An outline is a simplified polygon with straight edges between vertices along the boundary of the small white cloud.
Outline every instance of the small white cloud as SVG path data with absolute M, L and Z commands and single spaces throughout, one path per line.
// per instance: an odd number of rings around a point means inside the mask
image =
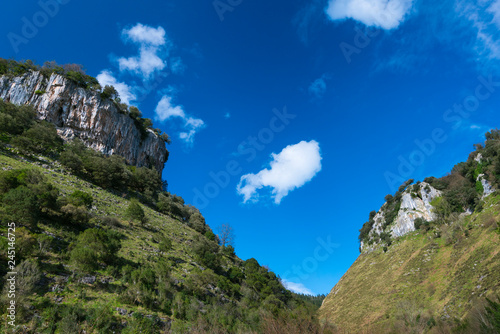
M 163 122 L 168 119 L 172 117 L 179 117 L 183 119 L 186 117 L 183 108 L 180 106 L 176 106 L 172 104 L 172 98 L 168 96 L 163 96 L 159 102 L 155 110 L 155 120 L 160 120 L 158 121 Z
M 183 122 L 182 127 L 183 131 L 179 133 L 179 138 L 191 146 L 194 142 L 194 137 L 197 132 L 201 129 L 205 127 L 204 121 L 200 119 L 188 116 L 186 114 L 182 106 L 172 104 L 172 97 L 168 96 L 163 96 L 155 109 L 155 120 L 163 122 L 171 118 L 180 118 Z
M 163 70 L 167 66 L 166 62 L 160 56 L 161 47 L 164 47 L 167 43 L 165 31 L 162 27 L 155 28 L 138 23 L 133 27 L 129 29 L 125 29 L 121 32 L 126 41 L 131 41 L 139 46 L 139 55 L 127 58 L 123 57 L 119 58 L 118 61 L 120 71 L 128 71 L 142 75 L 144 79 L 149 79 L 154 72 Z
M 132 101 L 136 100 L 137 97 L 132 92 L 132 88 L 126 84 L 122 82 L 118 82 L 117 80 L 110 71 L 104 70 L 97 77 L 98 82 L 103 88 L 107 85 L 114 86 L 118 93 L 122 102 L 128 104 Z
M 129 29 L 125 29 L 121 32 L 127 38 L 136 43 L 143 44 L 148 44 L 153 46 L 157 46 L 164 45 L 166 41 L 165 37 L 166 33 L 164 29 L 160 26 L 157 28 L 155 28 L 139 23 L 133 27 Z
M 330 0 L 329 4 L 326 10 L 327 15 L 333 20 L 338 20 L 353 19 L 362 23 L 368 26 L 375 26 L 388 30 L 396 28 L 404 21 L 413 4 L 413 0 Z
M 283 279 L 281 280 L 285 288 L 296 293 L 301 294 L 310 295 L 314 295 L 314 294 L 311 290 L 307 288 L 301 283 L 297 283 L 289 281 L 285 279 Z
M 283 197 L 287 196 L 289 192 L 302 186 L 313 178 L 321 169 L 321 159 L 319 143 L 313 140 L 308 142 L 304 141 L 294 145 L 290 145 L 286 147 L 278 154 L 272 154 L 273 161 L 270 164 L 271 169 L 264 169 L 256 174 L 247 174 L 242 176 L 237 187 L 238 193 L 244 197 L 244 203 L 250 200 L 257 200 L 258 195 L 257 190 L 266 187 L 272 187 L 272 196 L 276 204 L 280 203 Z
M 329 76 L 325 74 L 319 78 L 315 80 L 310 84 L 308 88 L 309 94 L 318 99 L 321 99 L 325 93 L 327 88 L 327 84 L 326 82 L 329 78 Z

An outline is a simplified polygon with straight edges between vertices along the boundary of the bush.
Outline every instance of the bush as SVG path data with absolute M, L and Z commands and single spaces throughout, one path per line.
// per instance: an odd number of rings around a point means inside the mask
M 131 220 L 136 220 L 142 223 L 146 223 L 146 217 L 144 211 L 139 203 L 136 199 L 132 199 L 130 202 L 129 206 L 127 207 L 126 214 L 130 219 Z
M 67 218 L 73 223 L 81 225 L 88 223 L 90 216 L 88 210 L 83 206 L 76 206 L 72 204 L 67 204 L 61 208 L 61 212 L 64 213 Z
M 119 97 L 119 95 L 117 91 L 113 86 L 107 85 L 106 85 L 103 90 L 101 94 L 100 93 L 101 98 L 105 99 L 109 99 L 114 100 Z
M 420 217 L 415 219 L 414 224 L 415 229 L 417 230 L 421 229 L 426 231 L 429 229 L 430 225 L 430 223 L 424 219 Z
M 42 121 L 26 131 L 20 136 L 13 139 L 12 143 L 23 151 L 26 152 L 43 154 L 56 153 L 62 149 L 63 141 L 59 136 L 54 125 L 45 121 Z
M 81 206 L 89 208 L 92 206 L 93 200 L 93 196 L 88 193 L 78 190 L 76 190 L 69 196 L 68 201 L 69 203 L 75 206 Z
M 217 254 L 219 249 L 218 245 L 213 242 L 209 241 L 205 238 L 197 236 L 193 243 L 193 250 L 196 255 L 197 260 L 204 266 L 210 268 L 214 270 L 218 269 L 219 263 L 219 258 Z
M 39 214 L 36 197 L 28 187 L 24 186 L 20 186 L 7 192 L 2 198 L 2 207 L 0 207 L 0 217 L 7 221 L 14 221 L 21 224 L 35 224 Z
M 79 235 L 76 241 L 73 245 L 70 255 L 71 261 L 77 268 L 85 272 L 91 272 L 99 268 L 99 263 L 112 264 L 115 260 L 116 254 L 120 248 L 120 239 L 118 234 L 114 232 L 94 228 L 92 229 L 88 229 Z
M 5 102 L 0 99 L 0 132 L 5 132 L 14 135 L 19 135 L 30 128 L 35 124 L 36 115 L 36 111 L 30 106 L 17 106 L 13 104 Z

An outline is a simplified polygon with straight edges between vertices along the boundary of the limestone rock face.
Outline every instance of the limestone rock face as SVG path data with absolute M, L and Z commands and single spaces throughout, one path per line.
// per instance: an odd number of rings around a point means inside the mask
M 488 196 L 496 190 L 497 189 L 494 189 L 490 183 L 489 183 L 484 174 L 480 174 L 477 178 L 477 181 L 480 181 L 483 187 L 483 191 L 482 198 L 483 199 Z
M 387 226 L 384 231 L 383 227 L 386 222 L 384 214 L 384 204 L 374 217 L 374 223 L 372 229 L 369 233 L 369 238 L 373 240 L 371 245 L 361 242 L 361 248 L 362 252 L 371 252 L 377 245 L 377 236 L 383 232 L 389 232 L 393 238 L 400 237 L 415 230 L 414 222 L 418 217 L 428 221 L 434 220 L 433 207 L 431 204 L 432 200 L 441 196 L 441 192 L 425 182 L 418 183 L 418 189 L 415 193 L 412 186 L 409 187 L 402 193 L 400 209 L 393 223 Z
M 58 132 L 64 140 L 70 140 L 76 137 L 81 139 L 87 146 L 108 155 L 116 154 L 124 157 L 128 163 L 139 167 L 153 165 L 157 171 L 161 174 L 169 153 L 166 148 L 164 141 L 152 131 L 148 130 L 147 136 L 141 141 L 141 133 L 130 116 L 121 113 L 110 99 L 101 99 L 100 93 L 82 88 L 70 80 L 60 75 L 52 74 L 50 78 L 46 78 L 39 72 L 32 72 L 16 77 L 0 76 L 0 99 L 18 105 L 32 105 L 38 113 L 38 118 L 55 124 Z

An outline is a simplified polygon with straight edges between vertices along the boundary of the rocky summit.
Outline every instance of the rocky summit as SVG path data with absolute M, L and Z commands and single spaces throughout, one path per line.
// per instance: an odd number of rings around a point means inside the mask
M 94 91 L 80 87 L 73 81 L 61 75 L 53 73 L 48 78 L 38 71 L 30 71 L 18 76 L 0 76 L 0 99 L 18 105 L 28 104 L 34 107 L 38 114 L 38 118 L 55 124 L 59 135 L 66 141 L 79 137 L 87 146 L 108 155 L 117 154 L 124 157 L 128 164 L 140 167 L 152 165 L 161 174 L 169 153 L 166 148 L 164 141 L 149 128 L 144 137 L 132 118 L 120 112 L 116 105 L 112 100 L 101 97 L 99 92 Z

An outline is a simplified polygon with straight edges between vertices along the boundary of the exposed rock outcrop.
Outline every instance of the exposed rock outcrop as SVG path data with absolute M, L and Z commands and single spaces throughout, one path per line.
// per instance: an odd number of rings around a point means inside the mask
M 81 139 L 86 145 L 107 155 L 117 154 L 123 156 L 129 164 L 139 167 L 153 165 L 160 174 L 168 157 L 168 153 L 164 141 L 152 131 L 148 130 L 147 135 L 141 139 L 141 133 L 131 117 L 120 112 L 111 100 L 101 98 L 99 93 L 79 87 L 76 83 L 60 75 L 52 74 L 50 78 L 46 78 L 39 72 L 31 72 L 18 77 L 0 76 L 0 99 L 19 105 L 31 104 L 38 113 L 39 118 L 50 122 L 56 125 L 58 132 L 65 140 L 70 140 L 76 137 Z
M 377 237 L 383 232 L 389 232 L 392 237 L 400 237 L 415 230 L 414 222 L 417 218 L 421 218 L 429 222 L 434 219 L 432 200 L 442 195 L 441 192 L 424 181 L 416 185 L 419 189 L 415 191 L 414 187 L 410 186 L 401 194 L 401 205 L 396 217 L 392 223 L 384 229 L 384 225 L 386 225 L 386 219 L 384 215 L 384 205 L 373 218 L 374 222 L 372 229 L 369 234 L 370 244 L 361 242 L 361 248 L 362 252 L 371 252 L 377 245 Z

